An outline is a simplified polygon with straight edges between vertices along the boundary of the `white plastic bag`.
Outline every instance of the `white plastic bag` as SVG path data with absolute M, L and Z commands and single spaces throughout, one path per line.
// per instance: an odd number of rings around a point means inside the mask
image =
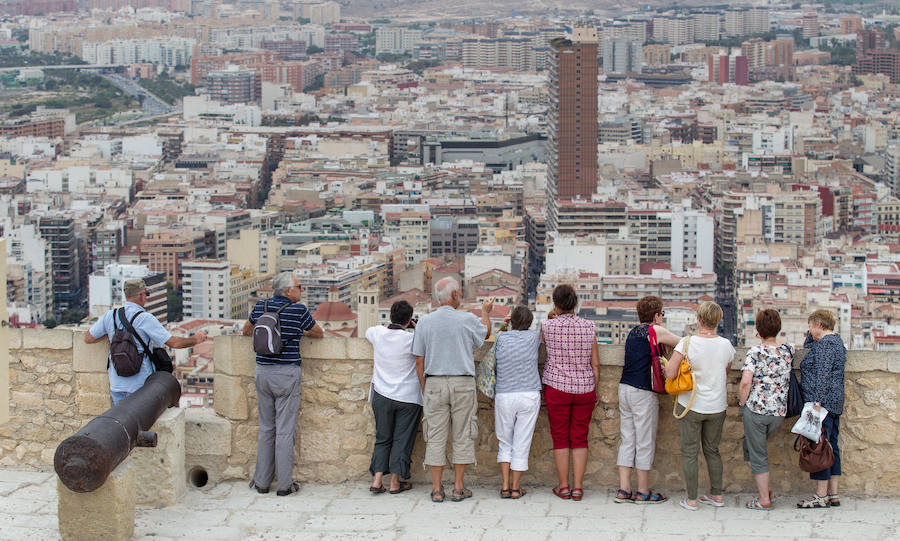
M 802 435 L 813 442 L 818 443 L 822 433 L 822 424 L 829 411 L 820 406 L 818 413 L 815 409 L 813 402 L 806 402 L 798 419 L 790 432 Z

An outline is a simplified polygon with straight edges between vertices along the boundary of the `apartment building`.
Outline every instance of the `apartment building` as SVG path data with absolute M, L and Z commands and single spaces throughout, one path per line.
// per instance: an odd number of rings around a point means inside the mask
M 164 324 L 167 322 L 167 297 L 166 278 L 163 273 L 154 273 L 147 266 L 110 263 L 99 270 L 92 273 L 89 277 L 89 316 L 94 317 L 100 317 L 109 310 L 123 305 L 125 301 L 122 287 L 127 279 L 143 279 L 147 286 L 148 298 L 143 308 Z
M 431 229 L 430 222 L 431 216 L 426 206 L 425 210 L 418 210 L 406 209 L 386 211 L 384 215 L 384 236 L 393 238 L 397 242 L 406 247 L 407 263 L 411 266 L 430 256 L 431 244 L 430 233 Z
M 140 263 L 149 267 L 152 271 L 164 273 L 168 282 L 172 283 L 176 290 L 180 290 L 182 282 L 182 262 L 197 259 L 198 254 L 206 254 L 207 250 L 202 233 L 191 229 L 180 229 L 176 230 L 165 230 L 146 233 L 140 244 Z
M 260 97 L 261 82 L 258 74 L 255 70 L 229 65 L 229 69 L 209 72 L 205 81 L 207 94 L 211 100 L 227 104 L 249 103 L 259 101 Z
M 549 159 L 547 181 L 548 198 L 550 202 L 549 229 L 557 231 L 559 211 L 558 200 L 565 200 L 577 197 L 589 197 L 596 192 L 598 176 L 597 147 L 597 70 L 597 35 L 594 29 L 575 28 L 572 41 L 557 38 L 551 42 L 552 52 L 550 58 L 549 81 L 551 106 L 548 111 L 548 149 Z
M 183 280 L 183 310 L 186 318 L 203 319 L 228 319 L 239 320 L 248 318 L 249 302 L 259 283 L 259 279 L 255 272 L 230 263 L 226 260 L 193 260 L 182 263 Z
M 41 237 L 48 243 L 52 259 L 54 311 L 60 313 L 80 308 L 86 292 L 85 287 L 87 281 L 86 266 L 85 239 L 79 235 L 76 229 L 76 220 L 72 217 L 60 215 L 41 216 L 38 220 L 38 230 Z
M 423 31 L 401 27 L 383 27 L 376 30 L 376 54 L 388 53 L 395 54 L 400 54 L 412 51 L 413 45 L 423 39 Z
M 603 50 L 603 67 L 604 73 L 616 73 L 621 74 L 638 73 L 642 73 L 643 57 L 643 49 L 640 42 L 623 38 L 609 38 L 604 41 Z

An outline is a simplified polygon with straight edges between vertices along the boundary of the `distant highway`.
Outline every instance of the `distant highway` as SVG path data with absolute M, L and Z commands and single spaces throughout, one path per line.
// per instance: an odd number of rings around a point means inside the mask
M 135 82 L 119 74 L 105 73 L 98 74 L 128 94 L 134 96 L 143 96 L 142 101 L 142 108 L 147 114 L 152 116 L 169 114 L 177 111 L 177 109 L 171 106 Z
M 43 70 L 54 69 L 95 69 L 118 68 L 126 67 L 126 65 L 102 65 L 80 64 L 71 64 L 69 65 L 28 65 L 12 67 L 4 67 L 0 68 L 0 72 L 14 71 L 23 69 L 38 68 Z

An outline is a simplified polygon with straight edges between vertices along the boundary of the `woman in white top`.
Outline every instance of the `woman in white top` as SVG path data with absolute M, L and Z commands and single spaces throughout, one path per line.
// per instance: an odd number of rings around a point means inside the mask
M 372 386 L 372 407 L 376 425 L 376 436 L 370 469 L 373 479 L 370 492 L 380 494 L 388 490 L 383 485 L 383 474 L 391 473 L 389 493 L 394 494 L 410 489 L 410 459 L 422 410 L 423 400 L 421 389 L 415 367 L 415 357 L 411 354 L 413 334 L 405 329 L 415 326 L 412 320 L 413 308 L 407 301 L 398 301 L 393 304 L 391 310 L 391 323 L 388 327 L 378 326 L 367 329 L 366 338 L 373 344 L 374 356 Z
M 704 302 L 697 308 L 698 333 L 690 337 L 687 357 L 692 369 L 693 383 L 696 393 L 692 405 L 690 401 L 691 393 L 681 393 L 678 398 L 681 412 L 690 404 L 690 410 L 679 422 L 682 453 L 682 463 L 688 498 L 681 500 L 680 505 L 687 510 L 697 510 L 697 503 L 720 507 L 724 506 L 722 474 L 723 467 L 718 448 L 722 433 L 727 405 L 726 394 L 726 378 L 728 367 L 734 358 L 735 350 L 727 339 L 717 336 L 716 329 L 723 316 L 722 308 L 712 302 Z M 698 498 L 698 455 L 701 445 L 708 468 L 710 483 L 710 494 Z M 685 353 L 685 338 L 679 342 L 665 370 L 667 379 L 675 379 Z

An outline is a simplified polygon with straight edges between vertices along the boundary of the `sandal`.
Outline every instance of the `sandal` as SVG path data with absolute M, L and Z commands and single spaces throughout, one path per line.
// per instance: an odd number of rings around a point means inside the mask
M 828 496 L 821 497 L 814 494 L 814 495 L 797 503 L 797 508 L 806 509 L 812 509 L 825 508 L 829 507 L 829 501 Z
M 698 498 L 698 502 L 701 504 L 708 505 L 715 507 L 724 507 L 725 505 L 724 499 L 720 502 L 715 500 L 707 495 L 703 495 Z
M 431 501 L 435 503 L 440 503 L 444 502 L 445 498 L 445 493 L 442 487 L 440 490 L 433 490 L 431 493 Z
M 461 489 L 453 489 L 451 497 L 451 501 L 458 502 L 463 501 L 464 499 L 472 497 L 472 492 L 468 489 L 465 488 Z
M 383 485 L 377 486 L 379 487 L 371 486 L 369 487 L 369 491 L 374 495 L 382 494 L 383 493 L 387 491 L 387 490 Z
M 840 507 L 840 498 L 839 494 L 831 494 L 827 496 L 828 502 L 831 507 Z
M 571 498 L 571 492 L 568 486 L 563 487 L 554 487 L 552 490 L 553 494 L 562 499 L 567 500 Z
M 769 511 L 773 509 L 773 505 L 771 503 L 766 506 L 761 504 L 758 498 L 754 498 L 746 503 L 745 507 L 749 509 L 765 511 Z
M 405 481 L 400 481 L 398 489 L 393 489 L 388 492 L 391 494 L 398 494 L 405 491 L 412 489 L 412 485 L 411 482 Z
M 680 500 L 679 505 L 683 508 L 690 511 L 695 511 L 699 510 L 697 505 L 692 505 L 687 502 L 687 499 L 684 499 Z
M 512 490 L 510 489 L 501 489 L 500 492 L 500 498 L 504 499 L 508 499 L 511 498 L 511 494 Z
M 267 494 L 270 490 L 268 487 L 264 488 L 256 485 L 254 480 L 251 479 L 249 486 L 249 488 L 254 489 L 260 494 Z
M 571 499 L 574 501 L 581 501 L 584 495 L 584 493 L 583 489 L 579 488 L 575 488 L 571 490 Z
M 519 499 L 524 496 L 527 492 L 524 488 L 520 488 L 518 489 L 511 489 L 510 492 L 510 497 L 513 499 Z
M 635 492 L 634 499 L 634 503 L 639 504 L 653 504 L 662 503 L 668 501 L 668 497 L 660 493 L 653 493 L 651 489 L 651 491 L 647 493 Z
M 618 489 L 618 490 L 614 499 L 615 503 L 633 503 L 635 502 L 633 494 L 622 489 Z

